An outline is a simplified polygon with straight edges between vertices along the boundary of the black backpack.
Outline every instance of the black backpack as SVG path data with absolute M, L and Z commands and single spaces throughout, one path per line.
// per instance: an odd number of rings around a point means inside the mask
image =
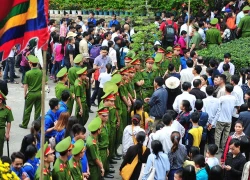
M 175 32 L 174 27 L 174 23 L 172 20 L 172 24 L 168 24 L 166 20 L 165 24 L 166 24 L 164 32 L 164 40 L 167 42 L 174 42 L 175 40 Z

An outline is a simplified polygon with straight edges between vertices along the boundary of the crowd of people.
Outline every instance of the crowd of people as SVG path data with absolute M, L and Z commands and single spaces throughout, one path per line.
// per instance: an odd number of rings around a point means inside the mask
M 221 11 L 215 9 L 208 14 L 204 11 L 202 16 L 196 17 L 187 13 L 187 8 L 183 7 L 183 26 L 174 22 L 174 14 L 167 12 L 163 12 L 161 17 L 155 17 L 155 28 L 162 32 L 162 39 L 157 40 L 152 47 L 156 52 L 145 59 L 138 59 L 135 52 L 130 49 L 130 44 L 133 40 L 134 31 L 130 17 L 125 17 L 125 23 L 121 25 L 114 14 L 109 24 L 103 19 L 96 20 L 93 11 L 89 15 L 89 20 L 82 21 L 82 16 L 77 16 L 76 20 L 69 19 L 69 14 L 65 13 L 58 28 L 56 20 L 50 19 L 49 25 L 50 37 L 48 45 L 46 70 L 50 80 L 55 81 L 55 97 L 49 100 L 49 109 L 44 118 L 45 129 L 44 162 L 44 167 L 39 167 L 41 126 L 41 110 L 42 72 L 39 65 L 39 61 L 34 52 L 36 41 L 32 39 L 25 49 L 17 56 L 18 46 L 13 48 L 7 60 L 2 62 L 4 73 L 3 78 L 0 82 L 0 134 L 0 150 L 1 162 L 11 163 L 11 169 L 21 180 L 28 180 L 39 179 L 41 170 L 44 175 L 44 179 L 66 180 L 71 179 L 84 179 L 99 180 L 103 178 L 114 178 L 115 168 L 118 160 L 124 160 L 119 168 L 122 179 L 151 179 L 160 180 L 164 179 L 175 180 L 206 180 L 210 179 L 223 180 L 245 180 L 249 179 L 250 125 L 250 68 L 241 68 L 237 74 L 229 52 L 225 52 L 223 63 L 213 59 L 206 63 L 196 51 L 205 46 L 217 46 L 224 42 L 232 40 L 237 36 L 246 37 L 250 36 L 250 8 L 247 2 L 241 3 L 235 0 L 231 0 Z M 12 153 L 11 158 L 3 156 L 3 149 L 4 141 L 9 139 L 13 115 L 10 107 L 6 105 L 8 90 L 7 83 L 18 84 L 13 78 L 18 78 L 15 74 L 15 64 L 19 66 L 22 73 L 21 83 L 24 90 L 25 105 L 22 122 L 18 127 L 28 129 L 33 105 L 35 109 L 34 119 L 28 135 L 24 136 L 21 146 L 20 151 Z M 95 119 L 89 119 L 89 113 L 94 113 L 90 107 L 98 107 Z M 122 155 L 117 151 L 122 144 Z M 86 137 L 86 124 L 89 135 Z M 217 158 L 220 153 L 222 158 Z M 188 15 L 190 20 L 188 25 Z M 188 48 L 186 43 L 188 39 Z

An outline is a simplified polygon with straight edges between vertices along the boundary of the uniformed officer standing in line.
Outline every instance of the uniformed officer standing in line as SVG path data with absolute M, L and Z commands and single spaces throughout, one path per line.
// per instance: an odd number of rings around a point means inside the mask
M 100 118 L 98 117 L 97 117 L 89 123 L 88 128 L 88 129 L 91 133 L 88 137 L 86 143 L 87 150 L 86 153 L 88 161 L 90 173 L 90 179 L 93 180 L 100 180 L 101 176 L 104 176 L 105 171 L 103 167 L 103 165 L 101 161 L 98 146 L 98 136 L 101 132 L 101 126 L 102 122 Z
M 134 103 L 137 97 L 136 96 L 135 88 L 134 83 L 135 72 L 136 72 L 134 67 L 132 66 L 131 65 L 128 69 L 129 74 L 128 79 L 128 89 L 130 97 L 131 102 Z
M 67 68 L 65 67 L 63 68 L 58 72 L 56 76 L 57 76 L 58 80 L 59 80 L 56 86 L 55 87 L 55 94 L 57 99 L 60 100 L 61 100 L 61 96 L 63 91 L 66 90 L 70 91 L 69 90 L 69 89 L 66 83 L 68 83 L 68 79 Z
M 89 85 L 88 83 L 89 81 L 87 77 L 87 67 L 85 67 L 75 73 L 78 75 L 78 79 L 75 80 L 74 89 L 76 98 L 76 102 L 75 115 L 79 120 L 79 123 L 84 126 L 87 122 L 89 117 L 89 109 L 86 102 L 86 92 Z
M 153 71 L 154 69 L 157 73 L 157 75 L 162 77 L 164 74 L 165 73 L 162 67 L 162 66 L 164 59 L 163 57 L 166 56 L 160 53 L 157 53 L 155 57 L 155 62 L 153 67 Z
M 179 44 L 176 44 L 173 48 L 172 62 L 170 61 L 173 65 L 174 64 L 176 71 L 176 72 L 180 72 L 181 68 L 180 67 L 181 63 L 180 62 L 180 52 L 181 48 Z
M 150 57 L 148 58 L 147 58 L 145 62 L 146 62 L 146 68 L 142 70 L 142 76 L 144 80 L 144 83 L 142 87 L 142 99 L 145 99 L 147 97 L 151 97 L 154 91 L 154 80 L 156 76 L 157 78 L 157 72 L 152 69 L 153 67 L 154 62 L 154 58 Z M 144 111 L 149 112 L 149 105 L 146 103 L 144 103 Z
M 109 148 L 109 141 L 110 129 L 108 128 L 109 112 L 109 108 L 107 107 L 102 107 L 97 110 L 98 116 L 101 120 L 102 122 L 101 128 L 101 132 L 98 137 L 98 145 L 100 156 L 101 162 L 102 160 L 103 167 L 105 171 L 104 177 L 107 178 L 114 178 L 114 176 L 108 173 L 111 173 L 109 170 Z M 107 97 L 109 96 L 113 96 L 113 101 L 115 100 L 114 95 L 110 94 L 110 95 L 107 94 L 103 95 Z M 113 170 L 112 170 L 112 173 L 116 172 Z M 113 103 L 114 105 L 114 102 Z
M 71 155 L 72 154 L 71 152 L 73 148 L 73 146 L 71 143 L 71 138 L 69 135 L 68 137 L 64 139 L 57 144 L 55 148 L 56 150 L 60 155 L 56 160 L 54 166 L 53 172 L 52 173 L 53 179 L 60 180 L 71 180 L 71 174 L 68 159 Z
M 69 163 L 71 175 L 73 180 L 83 180 L 82 172 L 82 168 L 81 159 L 83 156 L 85 152 L 85 148 L 84 141 L 82 139 L 78 139 L 74 144 L 74 148 L 72 150 L 72 155 L 74 155 L 70 158 Z
M 10 135 L 11 123 L 13 121 L 14 121 L 13 115 L 10 107 L 9 107 L 5 105 L 5 101 L 7 100 L 4 94 L 0 91 L 0 158 L 3 154 L 4 140 L 5 137 L 7 141 L 8 140 L 9 140 Z
M 120 127 L 121 122 L 122 108 L 122 103 L 121 98 L 119 92 L 119 88 L 122 80 L 122 76 L 120 74 L 117 74 L 113 75 L 110 81 L 118 86 L 118 92 L 116 93 L 115 100 L 116 116 L 117 120 L 116 127 L 116 133 L 114 155 L 111 154 L 111 157 L 116 157 L 114 156 L 121 157 L 121 153 L 120 155 L 117 151 L 119 147 L 122 142 L 122 136 L 123 132 L 121 130 L 121 125 Z M 111 152 L 113 151 L 111 150 L 110 150 Z M 111 142 L 112 144 L 112 141 Z
M 53 163 L 55 159 L 54 150 L 49 146 L 48 145 L 47 141 L 46 144 L 44 146 L 44 164 L 43 173 L 44 177 L 43 175 L 44 180 L 51 180 L 52 178 L 52 174 L 50 168 L 50 163 Z M 40 174 L 41 168 L 40 165 L 36 171 L 35 176 L 35 180 L 40 180 Z M 36 157 L 39 158 L 40 158 L 40 149 L 37 153 Z
M 99 107 L 100 109 L 102 103 L 104 107 L 108 107 L 109 109 L 109 119 L 107 125 L 108 125 L 109 133 L 109 160 L 110 164 L 117 164 L 117 161 L 115 160 L 120 160 L 121 158 L 116 156 L 116 147 L 117 131 L 118 127 L 119 129 L 120 121 L 120 117 L 118 113 L 118 110 L 115 104 L 116 98 L 118 96 L 118 86 L 113 82 L 109 81 L 104 84 L 103 90 L 105 93 L 106 94 L 111 92 L 112 94 L 113 92 L 114 97 L 110 96 L 105 97 L 101 103 Z M 117 77 L 120 78 L 114 81 L 118 82 L 116 81 L 120 82 L 121 80 L 121 75 L 118 75 L 118 74 L 113 77 Z M 111 173 L 114 171 L 108 171 Z
M 130 62 L 130 63 L 133 67 L 134 65 L 135 70 L 136 70 L 134 78 L 134 86 L 136 94 L 136 98 L 139 99 L 141 99 L 142 98 L 141 87 L 144 83 L 144 79 L 143 79 L 141 71 L 141 66 L 140 68 L 141 63 L 139 59 L 135 59 Z
M 29 64 L 31 68 L 32 69 L 27 72 L 26 71 L 25 77 L 23 82 L 24 86 L 24 92 L 25 104 L 24 109 L 23 120 L 22 124 L 19 124 L 19 127 L 22 128 L 27 129 L 28 124 L 29 124 L 31 112 L 34 104 L 35 110 L 34 120 L 38 119 L 40 117 L 41 109 L 41 101 L 42 81 L 42 77 L 43 75 L 41 70 L 37 67 L 39 60 L 35 56 L 31 55 L 30 55 L 26 58 L 28 58 Z
M 83 63 L 83 56 L 82 54 L 78 54 L 74 59 L 74 66 L 69 69 L 68 72 L 69 85 L 70 91 L 72 95 L 73 98 L 68 102 L 69 113 L 72 114 L 73 107 L 74 103 L 75 94 L 74 89 L 74 85 L 75 81 L 78 77 L 76 73 L 78 71 L 83 68 L 81 67 Z
M 219 30 L 216 27 L 217 22 L 218 24 L 218 20 L 217 18 L 213 18 L 212 20 L 211 18 L 210 25 L 211 23 L 211 28 L 206 31 L 206 38 L 205 43 L 206 43 L 208 48 L 210 48 L 212 46 L 217 46 L 221 44 L 222 42 L 221 34 Z

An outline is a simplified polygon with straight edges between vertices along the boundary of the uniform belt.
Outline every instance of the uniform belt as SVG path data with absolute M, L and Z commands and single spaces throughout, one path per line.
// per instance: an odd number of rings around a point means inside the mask
M 99 148 L 99 150 L 107 150 L 108 147 L 103 147 L 105 148 Z

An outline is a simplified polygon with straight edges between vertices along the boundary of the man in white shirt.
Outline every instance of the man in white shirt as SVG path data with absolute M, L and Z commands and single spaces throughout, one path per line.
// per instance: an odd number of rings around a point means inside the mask
M 165 115 L 164 113 L 162 120 L 165 126 L 160 130 L 159 130 L 153 135 L 153 139 L 155 140 L 159 140 L 162 144 L 163 145 L 163 149 L 164 153 L 168 154 L 171 150 L 171 148 L 173 144 L 170 137 L 171 137 L 171 134 L 174 130 L 171 126 L 173 119 L 171 115 L 167 113 Z
M 182 84 L 183 92 L 183 93 L 179 95 L 175 98 L 175 100 L 173 104 L 173 108 L 178 114 L 181 110 L 180 111 L 180 106 L 183 100 L 187 100 L 189 101 L 192 108 L 192 112 L 194 109 L 194 107 L 196 99 L 194 95 L 189 94 L 189 93 L 191 89 L 191 83 L 189 82 L 185 82 Z
M 243 92 L 242 88 L 238 85 L 238 83 L 240 79 L 239 75 L 235 75 L 231 76 L 231 82 L 230 82 L 234 87 L 232 94 L 234 97 L 235 95 L 236 101 L 236 108 L 235 106 L 232 119 L 232 123 L 230 132 L 233 132 L 234 131 L 234 127 L 235 123 L 238 119 L 239 118 L 239 114 L 237 114 L 237 109 L 243 104 L 244 104 L 243 96 Z
M 215 133 L 215 129 L 217 121 L 219 117 L 220 109 L 220 102 L 218 98 L 213 97 L 214 90 L 213 86 L 210 86 L 210 85 L 206 87 L 207 98 L 203 99 L 203 111 L 207 113 L 208 113 L 208 124 L 207 126 L 208 130 L 207 134 L 208 140 L 208 144 L 213 144 L 215 143 L 215 139 L 214 137 Z
M 111 39 L 114 43 L 114 38 L 118 36 L 119 36 L 120 32 L 120 28 L 121 27 L 117 26 L 115 27 L 115 31 L 112 35 Z
M 204 65 L 204 61 L 202 57 L 203 56 L 199 56 L 197 59 L 197 65 L 201 66 L 202 70 L 200 74 L 201 75 L 206 75 L 206 71 L 207 67 L 208 66 Z
M 201 36 L 202 37 L 202 41 L 205 42 L 206 36 L 204 29 L 204 22 L 202 21 L 200 21 L 198 25 L 199 25 L 199 29 L 198 32 Z
M 236 19 L 236 24 L 238 27 L 238 25 L 240 21 L 245 15 L 243 11 L 241 11 L 237 14 Z
M 180 80 L 182 84 L 185 82 L 189 82 L 191 83 L 194 77 L 193 72 L 192 74 L 193 68 L 193 64 L 194 64 L 192 60 L 188 60 L 186 61 L 187 67 L 186 69 L 182 69 L 180 72 L 180 76 L 181 76 Z
M 89 54 L 88 45 L 88 41 L 90 36 L 88 32 L 84 32 L 83 35 L 83 37 L 79 44 L 79 51 L 81 54 L 86 53 L 84 54 Z
M 220 73 L 222 74 L 224 72 L 223 69 L 223 64 L 229 64 L 230 66 L 230 67 L 229 71 L 231 75 L 234 75 L 235 70 L 235 66 L 230 62 L 231 58 L 231 54 L 229 53 L 225 53 L 224 56 L 224 61 L 219 64 L 218 68 L 217 68 Z
M 82 20 L 82 16 L 77 16 L 76 23 L 79 25 L 83 26 L 83 24 L 84 24 Z
M 192 74 L 193 72 L 194 77 L 191 83 L 193 89 L 194 85 L 193 87 L 193 81 L 196 79 L 200 79 L 200 74 L 202 70 L 201 66 L 199 65 L 195 65 L 193 68 Z
M 229 135 L 232 119 L 233 112 L 236 105 L 236 100 L 235 96 L 231 95 L 232 91 L 233 93 L 234 86 L 230 84 L 225 85 L 226 95 L 222 96 L 219 98 L 220 102 L 220 109 L 221 109 L 218 120 L 216 124 L 215 133 L 215 143 L 219 148 L 220 146 L 220 141 L 221 135 L 223 132 L 221 148 L 222 147 L 223 149 L 225 145 L 225 143 Z
M 111 34 L 108 32 L 107 31 L 104 35 L 104 39 L 102 43 L 102 46 L 107 46 L 108 48 L 108 43 L 111 39 Z
M 225 85 L 226 83 L 226 76 L 223 74 L 222 74 L 218 76 L 217 81 L 218 87 L 219 89 L 217 94 L 216 97 L 219 98 L 222 96 L 226 95 Z

